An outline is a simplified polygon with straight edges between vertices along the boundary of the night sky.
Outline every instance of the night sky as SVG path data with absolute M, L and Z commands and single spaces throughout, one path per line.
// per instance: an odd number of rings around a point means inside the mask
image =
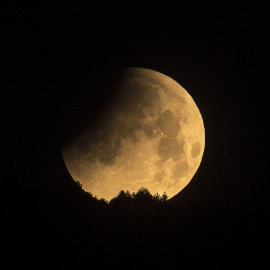
M 185 88 L 196 102 L 204 120 L 206 143 L 202 162 L 194 178 L 186 188 L 173 199 L 174 203 L 183 205 L 188 209 L 197 205 L 220 205 L 240 208 L 248 211 L 268 213 L 268 192 L 269 184 L 266 170 L 267 160 L 267 119 L 266 106 L 268 105 L 266 75 L 267 59 L 266 43 L 269 26 L 266 13 L 267 7 L 262 1 L 251 3 L 236 1 L 201 1 L 196 4 L 170 1 L 162 3 L 155 1 L 151 4 L 127 1 L 123 4 L 118 1 L 97 1 L 97 5 L 89 1 L 78 1 L 74 4 L 63 2 L 41 4 L 38 0 L 37 3 L 6 4 L 1 42 L 4 47 L 1 51 L 4 57 L 1 63 L 2 77 L 5 81 L 0 95 L 4 110 L 4 120 L 2 126 L 4 149 L 5 177 L 4 181 L 10 190 L 7 194 L 10 203 L 14 190 L 18 193 L 46 190 L 49 197 L 53 192 L 51 187 L 56 187 L 58 178 L 68 174 L 61 156 L 61 145 L 86 123 L 94 120 L 99 111 L 103 109 L 113 95 L 116 79 L 122 68 L 130 66 L 148 68 L 162 73 L 172 78 Z

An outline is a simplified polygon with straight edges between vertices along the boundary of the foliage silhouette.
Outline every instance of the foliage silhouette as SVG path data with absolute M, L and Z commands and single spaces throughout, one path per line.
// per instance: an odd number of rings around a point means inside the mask
M 113 261 L 117 265 L 124 260 L 137 262 L 139 266 L 150 258 L 154 258 L 151 265 L 155 263 L 157 256 L 166 263 L 173 262 L 177 258 L 186 259 L 189 267 L 192 260 L 189 254 L 194 254 L 199 259 L 208 257 L 218 261 L 221 254 L 225 254 L 225 263 L 228 255 L 236 254 L 246 260 L 246 254 L 259 246 L 266 243 L 265 236 L 269 231 L 266 222 L 267 214 L 262 212 L 254 213 L 240 206 L 216 205 L 198 205 L 186 208 L 179 204 L 173 204 L 165 192 L 161 195 L 157 193 L 153 195 L 144 186 L 132 194 L 128 191 L 120 191 L 118 195 L 109 202 L 99 199 L 92 194 L 83 190 L 82 185 L 70 178 L 59 179 L 59 184 L 50 191 L 44 190 L 14 189 L 6 205 L 13 206 L 12 211 L 8 207 L 5 212 L 9 223 L 5 228 L 8 238 L 4 242 L 7 253 L 10 257 L 19 256 L 18 262 L 25 264 L 29 257 L 29 266 L 33 257 L 39 258 L 40 254 L 45 254 L 43 260 L 48 261 L 48 265 L 56 262 L 62 268 L 65 263 L 68 267 L 72 262 L 75 268 L 86 268 L 94 261 L 100 264 L 99 257 L 104 257 L 105 251 L 108 258 L 105 262 L 111 265 Z
M 75 182 L 78 187 L 82 189 L 82 183 L 81 185 L 80 181 L 77 181 Z
M 167 201 L 168 197 L 165 191 L 161 197 L 157 192 L 155 195 L 152 195 L 148 189 L 144 187 L 141 187 L 137 192 L 137 193 L 133 192 L 132 195 L 127 189 L 126 193 L 124 190 L 120 191 L 118 195 L 109 202 L 110 206 L 115 207 L 113 208 L 128 209 L 140 209 L 152 207 L 159 205 L 165 204 Z
M 127 192 L 123 191 L 120 191 L 118 195 L 110 201 L 110 205 L 114 207 L 118 207 L 122 209 L 129 209 L 133 207 L 133 197 L 128 190 Z
M 80 197 L 84 197 L 87 201 L 86 197 L 88 197 L 88 203 L 90 199 L 95 204 L 102 205 L 104 208 L 107 204 L 112 208 L 122 210 L 139 209 L 143 209 L 156 207 L 165 204 L 168 200 L 168 196 L 165 191 L 161 196 L 159 193 L 152 195 L 150 191 L 146 187 L 142 187 L 135 193 L 134 191 L 132 194 L 128 191 L 121 190 L 116 197 L 112 198 L 109 202 L 102 198 L 99 199 L 91 193 L 84 190 L 82 185 L 79 181 L 75 181 L 72 187 L 73 192 L 75 191 L 80 194 Z

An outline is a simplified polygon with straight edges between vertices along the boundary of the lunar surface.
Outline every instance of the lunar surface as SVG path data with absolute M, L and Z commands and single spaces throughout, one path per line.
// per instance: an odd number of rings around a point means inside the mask
M 122 190 L 136 192 L 142 187 L 146 188 L 153 194 L 166 192 L 170 199 L 177 194 L 191 181 L 201 162 L 205 145 L 205 132 L 202 118 L 198 108 L 192 98 L 184 88 L 171 78 L 161 73 L 152 70 L 141 68 L 128 68 L 125 72 L 122 80 L 118 87 L 113 101 L 99 118 L 96 125 L 90 127 L 75 138 L 62 148 L 62 154 L 67 168 L 73 179 L 82 183 L 83 189 L 100 198 L 104 198 L 108 201 L 114 197 Z

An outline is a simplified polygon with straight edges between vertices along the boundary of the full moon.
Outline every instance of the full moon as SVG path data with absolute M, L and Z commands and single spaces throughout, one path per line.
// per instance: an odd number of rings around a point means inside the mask
M 184 88 L 171 78 L 161 73 L 152 70 L 141 68 L 127 68 L 117 88 L 115 96 L 104 112 L 99 115 L 95 125 L 89 127 L 79 134 L 62 148 L 62 155 L 67 168 L 73 179 L 80 182 L 85 190 L 100 198 L 110 200 L 122 190 L 136 192 L 142 187 L 148 188 L 152 195 L 158 193 L 162 195 L 165 191 L 170 198 L 177 194 L 191 181 L 201 162 L 205 145 L 205 130 L 201 114 L 193 99 Z

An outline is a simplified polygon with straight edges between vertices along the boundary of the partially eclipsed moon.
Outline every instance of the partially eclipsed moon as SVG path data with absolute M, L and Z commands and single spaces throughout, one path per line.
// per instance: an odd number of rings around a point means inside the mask
M 97 125 L 82 133 L 62 149 L 63 157 L 67 168 L 74 180 L 81 182 L 85 190 L 90 192 L 99 198 L 112 199 L 122 190 L 128 190 L 136 193 L 142 186 L 147 188 L 152 194 L 166 192 L 170 198 L 177 194 L 191 181 L 201 162 L 205 145 L 205 132 L 202 117 L 195 103 L 187 91 L 171 78 L 156 71 L 140 68 L 128 68 L 117 90 L 117 94 L 111 105 L 98 121 Z

